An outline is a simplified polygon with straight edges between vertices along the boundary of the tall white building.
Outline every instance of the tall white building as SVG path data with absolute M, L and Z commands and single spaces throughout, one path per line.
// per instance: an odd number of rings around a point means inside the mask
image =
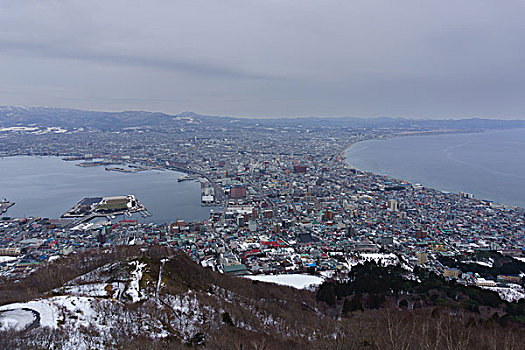
M 387 202 L 387 204 L 388 210 L 393 211 L 398 211 L 399 207 L 399 205 L 397 201 L 392 199 L 389 199 Z

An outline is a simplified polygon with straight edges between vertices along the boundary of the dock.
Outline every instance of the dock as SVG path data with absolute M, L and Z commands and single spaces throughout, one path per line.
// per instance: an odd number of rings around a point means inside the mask
M 9 208 L 15 204 L 14 202 L 10 202 L 5 200 L 1 202 L 0 203 L 0 214 L 2 214 L 6 212 Z
M 179 182 L 195 180 L 198 180 L 200 176 L 197 174 L 185 174 L 187 175 L 180 176 L 177 181 Z
M 107 166 L 114 165 L 118 164 L 118 163 L 111 161 L 85 161 L 74 165 L 81 167 L 88 167 Z
M 125 215 L 130 218 L 132 213 L 140 212 L 143 215 L 151 215 L 144 206 L 138 200 L 134 195 L 128 195 L 124 196 L 102 197 L 85 198 L 61 216 L 63 218 L 72 218 L 77 220 L 72 222 L 71 227 L 91 220 L 96 217 L 105 217 L 119 215 Z
M 145 218 L 150 217 L 153 215 L 151 214 L 145 209 L 141 211 L 140 210 L 140 214 L 143 215 L 141 216 Z
M 113 171 L 127 173 L 135 173 L 141 170 L 136 169 L 132 169 L 119 167 L 106 167 L 105 170 L 108 171 Z

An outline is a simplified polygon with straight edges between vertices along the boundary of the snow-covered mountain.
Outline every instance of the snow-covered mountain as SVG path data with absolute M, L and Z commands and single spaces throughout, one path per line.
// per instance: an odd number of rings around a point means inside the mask
M 202 115 L 192 112 L 185 112 L 175 115 L 171 115 L 159 112 L 136 111 L 108 112 L 94 111 L 48 107 L 26 107 L 0 106 L 0 127 L 32 126 L 47 127 L 58 127 L 70 130 L 76 128 L 88 128 L 104 130 L 117 130 L 136 127 L 179 127 L 190 126 L 197 127 L 201 126 L 216 127 L 300 127 L 313 128 L 336 127 L 371 128 L 415 128 L 432 130 L 437 129 L 497 129 L 502 128 L 525 127 L 525 120 L 515 120 L 481 119 L 477 118 L 456 120 L 451 119 L 427 120 L 383 117 L 375 118 L 335 117 L 269 118 L 238 118 Z

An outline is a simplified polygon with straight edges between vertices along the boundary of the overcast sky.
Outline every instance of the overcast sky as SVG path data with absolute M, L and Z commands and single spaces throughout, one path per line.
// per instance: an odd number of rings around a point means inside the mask
M 113 111 L 137 109 L 173 113 L 189 110 L 204 114 L 256 117 L 297 116 L 397 116 L 419 118 L 499 117 L 504 118 L 525 118 L 525 0 L 343 0 L 264 0 L 187 0 L 81 0 L 0 0 L 0 105 L 42 105 Z

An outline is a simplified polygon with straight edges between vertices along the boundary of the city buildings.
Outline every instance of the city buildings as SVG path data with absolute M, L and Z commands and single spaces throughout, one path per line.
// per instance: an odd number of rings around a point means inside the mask
M 144 224 L 133 220 L 110 219 L 102 223 L 71 226 L 71 222 L 49 218 L 5 218 L 0 221 L 0 249 L 15 259 L 5 259 L 0 265 L 4 275 L 16 276 L 27 272 L 52 258 L 83 249 L 119 244 L 153 244 L 168 245 L 184 251 L 200 264 L 221 272 L 237 274 L 284 273 L 302 272 L 342 278 L 357 263 L 373 260 L 381 264 L 398 263 L 410 272 L 416 265 L 448 278 L 485 287 L 480 277 L 499 283 L 523 283 L 518 278 L 489 276 L 467 277 L 470 271 L 443 264 L 446 258 L 480 254 L 484 252 L 499 252 L 517 262 L 522 259 L 525 239 L 525 209 L 504 206 L 463 195 L 447 193 L 355 169 L 346 163 L 343 150 L 353 142 L 393 134 L 393 130 L 366 130 L 322 127 L 306 129 L 300 126 L 277 129 L 230 126 L 221 128 L 189 125 L 184 130 L 150 129 L 118 132 L 91 131 L 48 135 L 28 135 L 21 133 L 2 137 L 0 155 L 53 155 L 84 161 L 98 159 L 99 166 L 110 162 L 119 166 L 171 169 L 186 172 L 201 182 L 201 198 L 203 205 L 214 205 L 210 218 L 201 222 L 178 221 L 171 223 Z

